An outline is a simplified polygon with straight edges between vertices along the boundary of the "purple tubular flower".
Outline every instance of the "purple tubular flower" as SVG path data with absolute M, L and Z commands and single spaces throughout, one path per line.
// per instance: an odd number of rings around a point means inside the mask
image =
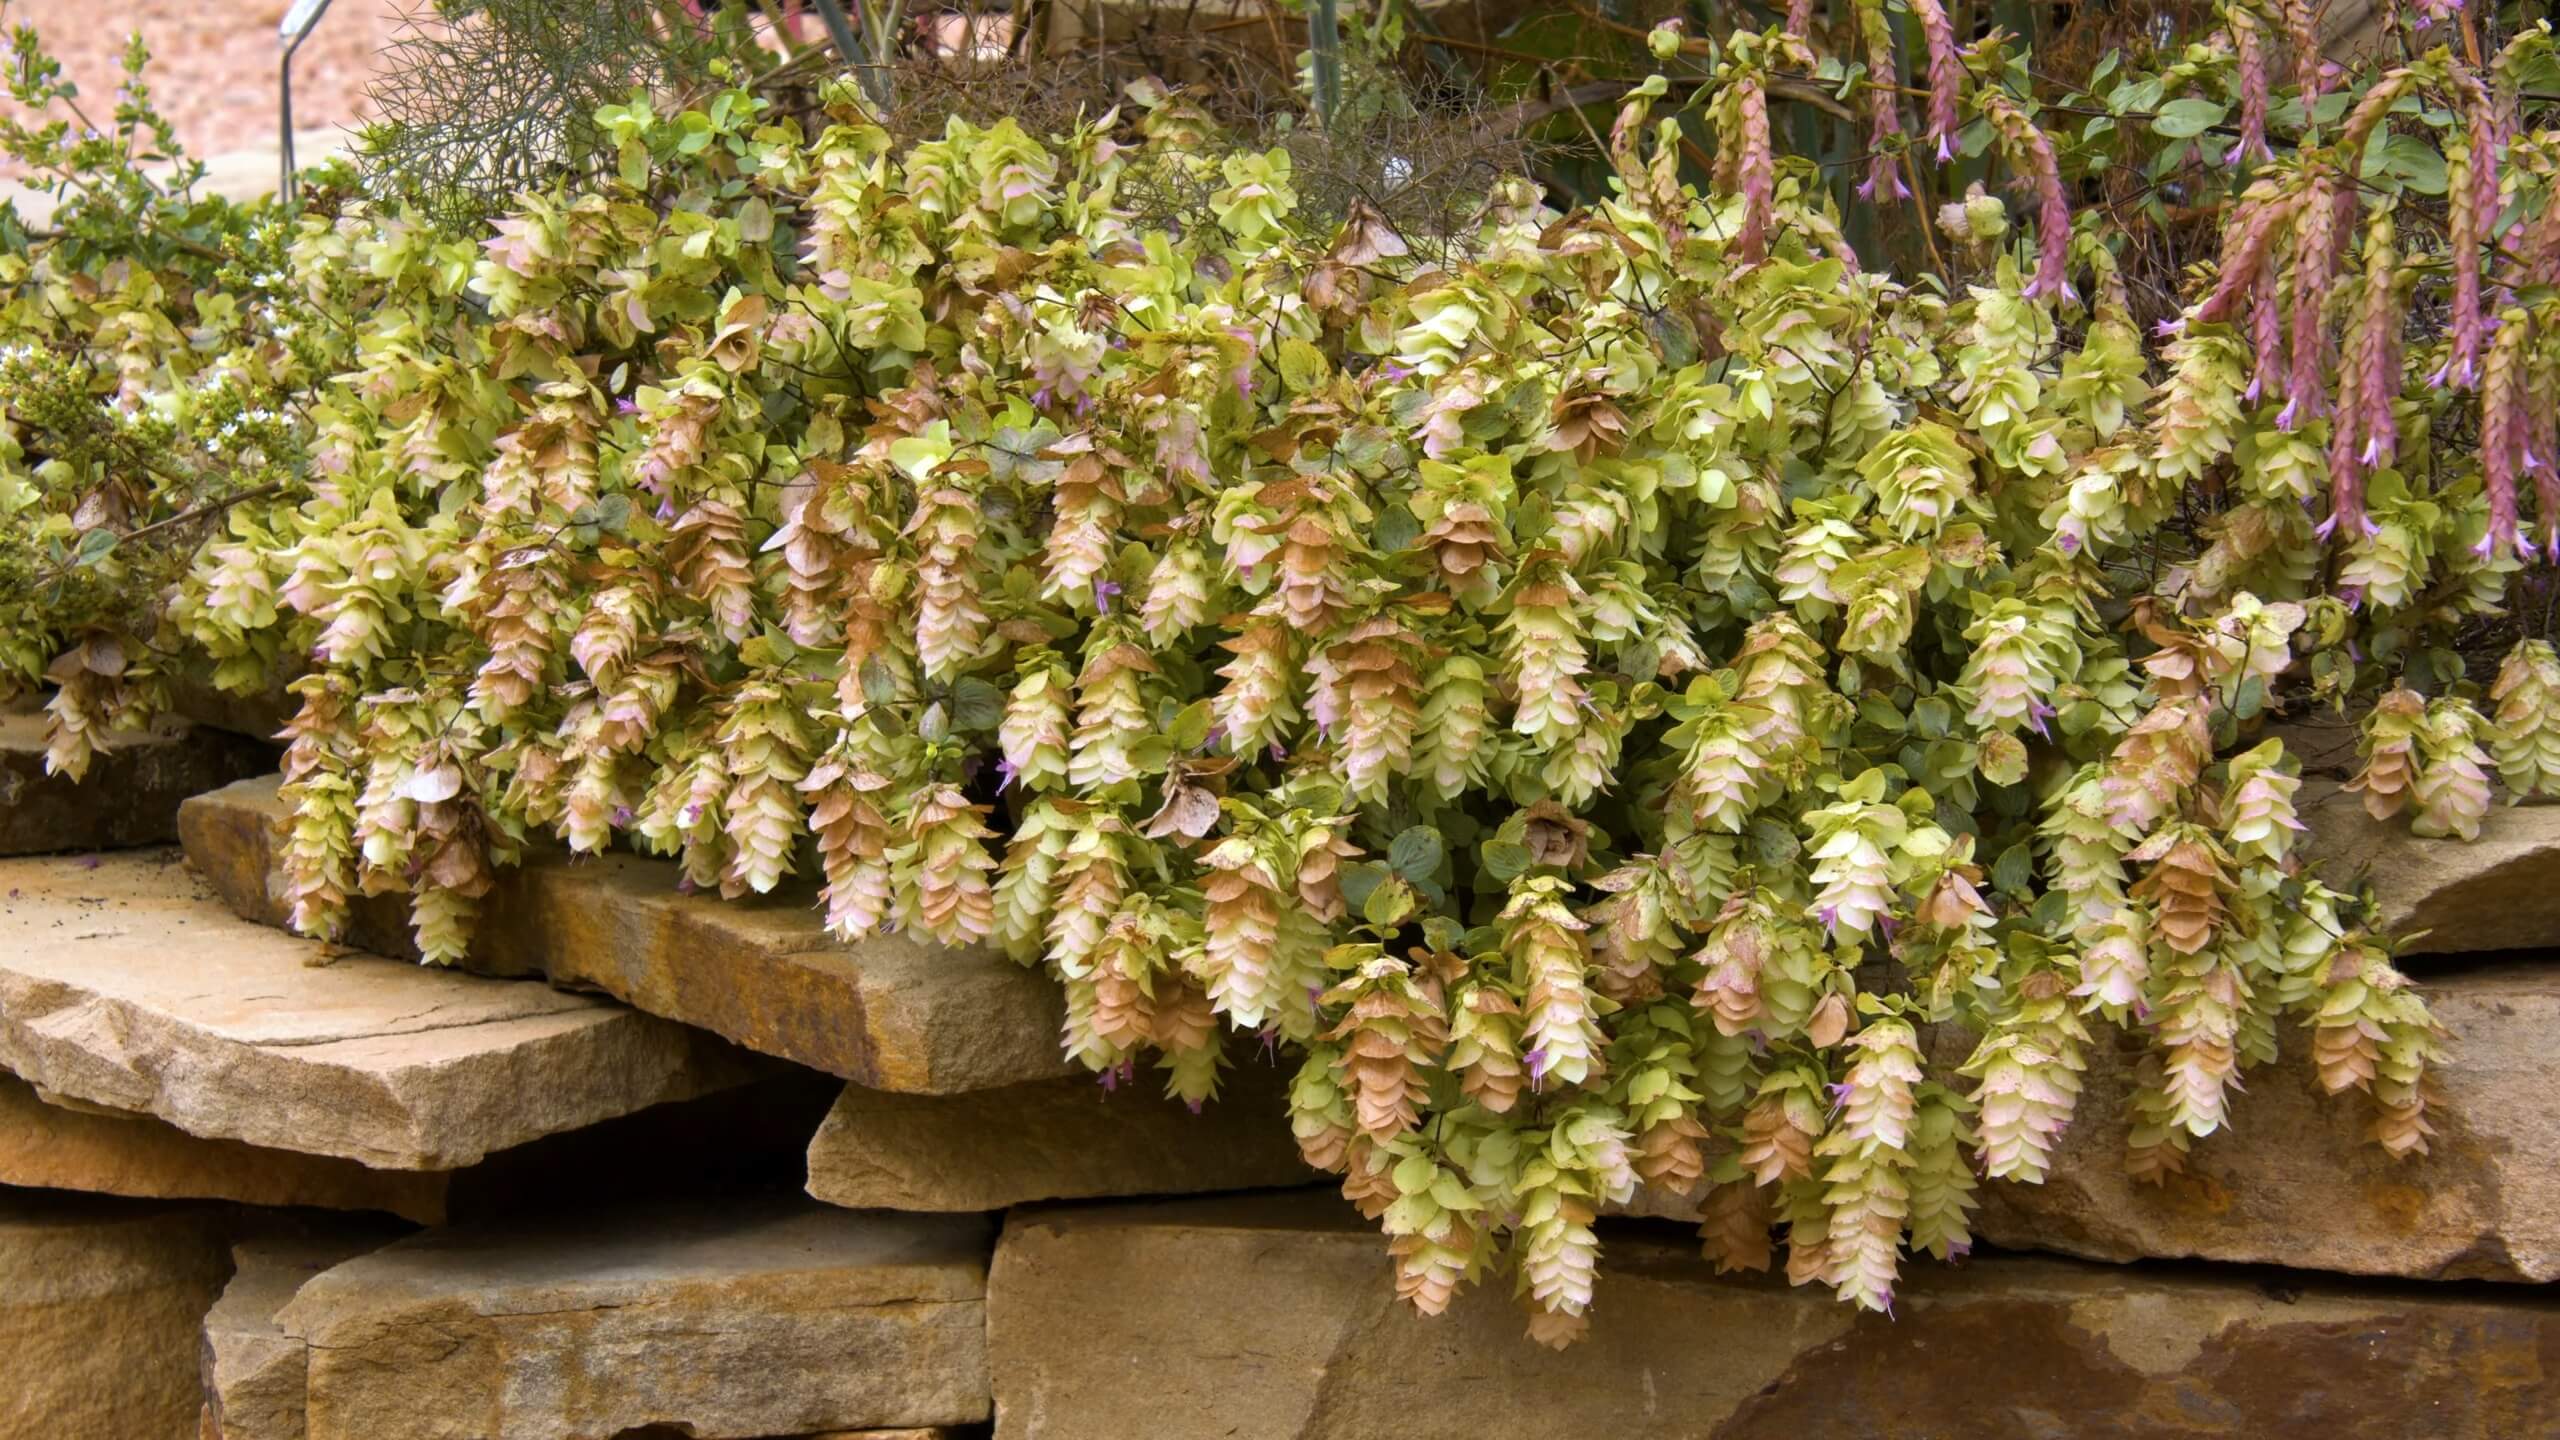
M 997 768 L 1000 778 L 996 793 L 1002 794 L 1014 783 L 1020 773 L 1019 768 L 1008 758 L 999 758 Z
M 1123 592 L 1123 587 L 1118 583 L 1098 577 L 1093 583 L 1093 592 L 1097 607 L 1101 613 L 1108 614 L 1111 609 L 1111 599 Z

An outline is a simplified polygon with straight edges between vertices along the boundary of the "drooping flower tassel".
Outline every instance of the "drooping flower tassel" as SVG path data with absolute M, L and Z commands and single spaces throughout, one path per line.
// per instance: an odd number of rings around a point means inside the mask
M 2450 350 L 2446 363 L 2430 379 L 2437 387 L 2468 388 L 2480 381 L 2479 366 L 2487 325 L 2482 299 L 2482 263 L 2478 208 L 2457 203 L 2447 206 L 2447 243 L 2453 274 L 2453 292 L 2449 322 Z M 2480 169 L 2487 167 L 2492 196 L 2496 183 L 2494 154 L 2480 145 L 2482 127 L 2476 115 L 2470 134 L 2449 136 L 2446 146 L 2448 194 L 2475 193 Z
M 2226 11 L 2234 46 L 2241 103 L 2238 140 L 2223 156 L 2225 164 L 2253 164 L 2271 161 L 2275 156 L 2265 137 L 2271 87 L 2259 19 L 2243 4 L 2234 4 Z
M 2328 399 L 2321 382 L 2329 347 L 2322 315 L 2337 263 L 2338 182 L 2323 169 L 2313 175 L 2298 206 L 2289 343 L 2288 401 L 2277 423 L 2281 429 L 2292 430 L 2301 420 L 2315 417 Z
M 2517 307 L 2501 313 L 2499 328 L 2488 355 L 2482 390 L 2481 463 L 2490 511 L 2489 525 L 2478 549 L 2482 555 L 2493 558 L 2514 549 L 2520 529 L 2519 473 L 2524 456 L 2523 429 L 2525 415 L 2526 343 L 2532 327 L 2525 311 Z M 2537 476 L 2538 498 L 2545 500 L 2536 519 L 2546 533 L 2560 537 L 2560 511 L 2548 503 L 2548 489 Z
M 2051 141 L 2014 101 L 1996 90 L 1983 90 L 1977 100 L 2000 139 L 2009 162 L 2032 185 L 2038 200 L 2037 234 L 2039 249 L 2036 272 L 2023 291 L 2026 296 L 2048 298 L 2058 304 L 2074 302 L 2078 298 L 2068 279 L 2068 257 L 2072 217 Z
M 1936 142 L 1936 158 L 1941 164 L 1953 161 L 1953 140 L 1960 126 L 1959 103 L 1962 70 L 1951 24 L 1941 0 L 1911 0 L 1911 10 L 1918 20 L 1927 54 L 1928 105 L 1927 135 Z
M 1899 177 L 1891 144 L 1903 134 L 1904 126 L 1895 79 L 1898 75 L 1889 20 L 1881 0 L 1860 0 L 1857 12 L 1868 75 L 1867 100 L 1869 111 L 1869 153 L 1867 177 L 1858 187 L 1858 195 L 1870 201 L 1908 199 L 1911 192 Z
M 1734 82 L 1734 153 L 1733 188 L 1744 204 L 1732 249 L 1736 259 L 1747 266 L 1765 259 L 1775 193 L 1775 165 L 1764 80 L 1757 69 L 1745 67 L 1736 74 Z
M 2324 537 L 2341 529 L 2348 538 L 2372 533 L 2373 527 L 2365 512 L 2365 478 L 2371 471 L 2392 462 L 2397 450 L 2397 428 L 2392 412 L 2398 374 L 2396 338 L 2401 322 L 2396 299 L 2397 257 L 2391 213 L 2387 207 L 2377 211 L 2368 227 L 2365 243 L 2364 289 L 2339 373 L 2329 452 L 2331 476 L 2331 515 L 2316 532 Z

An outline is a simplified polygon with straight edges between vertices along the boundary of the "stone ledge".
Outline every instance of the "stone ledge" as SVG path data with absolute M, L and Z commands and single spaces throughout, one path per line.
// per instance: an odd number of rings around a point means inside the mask
M 2369 884 L 2379 904 L 2378 926 L 2399 940 L 2407 954 L 2422 956 L 2560 947 L 2560 805 L 2495 806 L 2476 841 L 2418 837 L 2409 832 L 2406 818 L 2375 822 L 2364 810 L 2358 796 L 2326 782 L 2306 782 L 2301 795 L 2306 851 L 2326 883 L 2346 891 Z
M 241 1270 L 206 1326 L 206 1365 L 224 1440 L 571 1440 L 610 1436 L 765 1437 L 981 1422 L 990 1414 L 983 1307 L 988 1226 L 978 1218 L 857 1215 L 791 1197 L 762 1196 L 630 1210 L 582 1211 L 549 1222 L 433 1230 L 375 1249 L 331 1231 L 311 1241 L 241 1249 Z
M 674 864 L 618 854 L 580 861 L 549 853 L 499 873 L 469 967 L 487 975 L 544 975 L 556 986 L 599 991 L 653 1014 L 712 1031 L 752 1050 L 790 1060 L 879 1090 L 928 1094 L 960 1093 L 1074 1073 L 1058 1045 L 1064 999 L 1048 978 L 988 950 L 951 951 L 895 935 L 847 945 L 830 940 L 806 894 L 735 902 L 677 892 Z M 232 785 L 187 802 L 179 821 L 187 853 L 236 914 L 281 927 L 276 839 L 288 817 L 273 776 Z M 360 902 L 353 941 L 387 954 L 409 953 L 405 905 L 396 896 Z
M 1039 1200 L 1177 1194 L 1306 1185 L 1326 1179 L 1300 1159 L 1286 1115 L 1284 1076 L 1250 1063 L 1231 1074 L 1224 1094 L 1196 1114 L 1154 1092 L 1151 1074 L 1108 1094 L 1091 1077 L 1030 1083 L 958 1096 L 901 1095 L 848 1086 L 808 1147 L 808 1192 L 820 1200 L 848 1207 L 937 1212 L 990 1211 Z
M 314 968 L 320 947 L 235 919 L 164 850 L 89 861 L 0 860 L 0 1066 L 71 1099 L 159 1116 L 189 1133 L 398 1169 L 455 1169 L 529 1140 L 742 1082 L 759 1068 L 751 1058 L 692 1030 L 597 999 L 359 955 Z
M 197 1327 L 229 1274 L 227 1216 L 222 1207 L 171 1205 L 0 1189 L 0 1378 L 0 1435 L 46 1440 L 194 1440 L 198 1430 Z
M 999 1440 L 1120 1440 L 1133 1434 L 1267 1440 L 1396 1436 L 1400 1440 L 1467 1440 L 1526 1435 L 1664 1436 L 1775 1440 L 1839 1434 L 1870 1440 L 1937 1440 L 1958 1435 L 2346 1440 L 2427 1434 L 2433 1440 L 2489 1440 L 2545 1432 L 2560 1407 L 2560 1303 L 2525 1291 L 2338 1283 L 2290 1273 L 2111 1267 L 2003 1255 L 1911 1267 L 1894 1316 L 1855 1313 L 1822 1290 L 1715 1277 L 1691 1246 L 1614 1228 L 1608 1233 L 1590 1336 L 1562 1354 L 1529 1343 L 1506 1280 L 1476 1286 L 1439 1319 L 1420 1318 L 1394 1298 L 1384 1239 L 1342 1207 L 1319 1197 L 1277 1196 L 1158 1205 L 1025 1210 L 1010 1216 L 989 1281 L 989 1318 Z
M 163 844 L 177 837 L 177 809 L 185 798 L 273 768 L 274 746 L 164 717 L 140 730 L 103 736 L 85 781 L 44 772 L 44 715 L 0 710 L 0 856 L 97 851 Z
M 2139 1041 L 2101 1026 L 2076 1116 L 2043 1185 L 1987 1181 L 1977 1191 L 1976 1234 L 1990 1244 L 2116 1262 L 2193 1259 L 2418 1280 L 2481 1280 L 2538 1283 L 2560 1280 L 2560 1111 L 2549 1105 L 2548 1037 L 2560 1029 L 2560 972 L 2524 961 L 2430 976 L 2423 985 L 2430 1005 L 2452 1032 L 2429 1118 L 2437 1132 L 2428 1155 L 2395 1161 L 2365 1138 L 2375 1107 L 2362 1094 L 2328 1095 L 2317 1084 L 2306 1033 L 2288 1025 L 2279 1062 L 2248 1074 L 2223 1133 L 2194 1143 L 2186 1172 L 2156 1185 L 2134 1182 L 2122 1164 Z M 1697 1199 L 1644 1190 L 1622 1213 L 1647 1218 L 1694 1221 Z M 1940 1064 L 1958 1065 L 1970 1050 L 1970 1038 L 1951 1032 L 1932 1041 Z
M 0 1073 L 0 1184 L 143 1198 L 219 1199 L 258 1205 L 387 1212 L 427 1224 L 443 1218 L 448 1177 L 445 1172 L 375 1170 L 348 1159 L 308 1155 L 191 1135 L 157 1118 L 96 1107 L 72 1108 L 46 1103 L 21 1079 Z
M 2195 1143 L 2185 1173 L 2156 1186 L 2136 1183 L 2123 1172 L 2122 1151 L 2137 1051 L 2095 1053 L 2075 1122 L 2063 1139 L 2051 1177 L 2042 1185 L 1986 1184 L 1976 1230 L 1996 1245 L 2054 1250 L 2097 1259 L 2196 1258 L 2381 1276 L 2544 1282 L 2560 1279 L 2560 1110 L 2552 1104 L 2550 1045 L 2560 1029 L 2560 974 L 2538 964 L 2516 963 L 2430 977 L 2424 987 L 2431 1008 L 2452 1032 L 2429 1119 L 2437 1129 L 2429 1154 L 2395 1162 L 2364 1138 L 2374 1105 L 2362 1095 L 2329 1096 L 2318 1087 L 2305 1033 L 2288 1027 L 2281 1061 L 2247 1077 L 2248 1090 L 2232 1102 L 2230 1131 Z

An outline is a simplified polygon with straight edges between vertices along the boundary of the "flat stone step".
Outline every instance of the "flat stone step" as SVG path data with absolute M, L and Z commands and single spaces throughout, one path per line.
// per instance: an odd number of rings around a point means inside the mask
M 0 1188 L 0 1436 L 48 1440 L 196 1440 L 200 1407 L 197 1356 L 197 1328 L 229 1275 L 227 1214 L 217 1206 L 184 1206 Z
M 759 1063 L 707 1035 L 600 999 L 359 955 L 314 967 L 323 948 L 236 918 L 166 850 L 88 860 L 0 860 L 0 1066 L 45 1089 L 78 1100 L 157 1116 L 190 1133 L 395 1169 L 450 1170 L 530 1140 L 742 1082 Z
M 275 1316 L 308 1282 L 339 1264 L 403 1238 L 397 1229 L 340 1218 L 320 1223 L 279 1225 L 240 1241 L 232 1250 L 232 1277 L 203 1319 L 199 1359 L 205 1431 L 210 1440 L 299 1440 L 307 1434 L 308 1345 L 280 1329 Z
M 178 806 L 185 798 L 273 769 L 276 751 L 273 745 L 165 716 L 140 730 L 103 736 L 84 781 L 45 772 L 44 714 L 0 710 L 0 855 L 83 852 L 165 844 L 176 838 Z
M 988 1305 L 999 1440 L 1122 1440 L 1129 1436 L 1219 1436 L 1231 1440 L 1479 1440 L 1499 1436 L 1568 1435 L 1794 1440 L 1827 1435 L 1926 1440 L 1958 1435 L 2280 1440 L 2423 1435 L 2463 1440 L 2546 1434 L 2560 1408 L 2560 1302 L 2527 1290 L 2338 1282 L 2284 1272 L 2112 1267 L 2026 1257 L 1979 1256 L 1964 1266 L 1913 1265 L 1891 1316 L 1853 1311 L 1819 1287 L 1791 1289 L 1780 1278 L 1717 1278 L 1691 1245 L 1632 1233 L 1608 1233 L 1589 1336 L 1560 1354 L 1527 1341 L 1507 1279 L 1473 1287 L 1441 1318 L 1422 1318 L 1395 1299 L 1382 1237 L 1345 1208 L 1319 1196 L 1265 1196 L 1165 1204 L 1025 1210 L 1010 1216 L 991 1274 Z
M 2252 1074 L 2231 1108 L 2231 1131 L 2194 1144 L 2186 1172 L 2155 1186 L 2132 1181 L 2121 1163 L 2136 1052 L 2098 1051 L 2050 1177 L 2043 1185 L 1985 1184 L 1975 1228 L 1992 1243 L 2114 1260 L 2190 1257 L 2371 1275 L 2543 1282 L 2560 1279 L 2560 1108 L 2553 1105 L 2552 1037 L 2560 1032 L 2560 973 L 2531 961 L 2428 976 L 2424 986 L 2432 1010 L 2452 1033 L 2429 1118 L 2436 1130 L 2429 1154 L 2395 1162 L 2364 1138 L 2375 1110 L 2363 1095 L 2328 1096 L 2318 1086 L 2307 1036 L 2289 1029 L 2281 1062 Z
M 1040 1200 L 1180 1194 L 1306 1185 L 1328 1179 L 1301 1160 L 1287 1118 L 1282 1073 L 1250 1062 L 1230 1074 L 1224 1094 L 1196 1114 L 1157 1093 L 1152 1075 L 1108 1093 L 1091 1078 L 1036 1082 L 955 1096 L 900 1095 L 848 1085 L 808 1147 L 808 1193 L 846 1207 L 935 1212 L 991 1211 Z
M 859 1215 L 795 1197 L 753 1196 L 678 1208 L 584 1211 L 545 1223 L 433 1230 L 342 1260 L 329 1252 L 343 1240 L 242 1248 L 239 1273 L 205 1327 L 206 1369 L 223 1440 L 573 1440 L 626 1436 L 773 1437 L 984 1422 L 991 1408 L 983 1319 L 989 1225 L 974 1217 Z
M 12 1075 L 0 1074 L 0 1183 L 132 1197 L 224 1199 L 258 1205 L 387 1212 L 425 1223 L 443 1218 L 447 1172 L 376 1170 L 347 1159 L 307 1155 L 192 1135 L 154 1117 L 94 1107 L 75 1108 L 44 1102 L 30 1085 Z
M 711 1031 L 743 1045 L 880 1090 L 930 1094 L 960 1093 L 1076 1073 L 1059 1044 L 1064 999 L 1049 979 L 988 949 L 950 950 L 894 935 L 847 945 L 831 940 L 806 894 L 735 902 L 678 892 L 675 864 L 620 854 L 576 860 L 554 853 L 498 873 L 469 967 L 487 974 L 547 976 L 554 985 L 597 990 L 651 1013 Z M 290 817 L 271 776 L 194 797 L 181 811 L 180 828 L 189 857 L 238 915 L 282 926 L 277 838 Z M 404 901 L 379 896 L 357 906 L 354 942 L 388 953 L 410 953 Z
M 615 1199 L 637 1192 L 669 1195 L 743 1184 L 792 1183 L 805 1173 L 805 1148 L 834 1099 L 835 1081 L 787 1067 L 783 1073 L 690 1100 L 671 1102 L 503 1150 L 464 1170 L 382 1170 L 345 1160 L 191 1135 L 156 1117 L 46 1094 L 14 1076 L 0 1072 L 0 1183 L 139 1198 L 224 1200 L 265 1207 L 386 1214 L 423 1225 Z M 685 1154 L 689 1163 L 672 1174 L 665 1163 L 668 1154 Z
M 2363 808 L 2359 797 L 2332 784 L 2307 780 L 2301 796 L 2307 854 L 2319 864 L 2323 880 L 2343 890 L 2369 884 L 2379 903 L 2379 924 L 2414 956 L 2560 948 L 2560 805 L 2494 806 L 2475 841 L 2411 835 L 2405 817 L 2376 822 Z

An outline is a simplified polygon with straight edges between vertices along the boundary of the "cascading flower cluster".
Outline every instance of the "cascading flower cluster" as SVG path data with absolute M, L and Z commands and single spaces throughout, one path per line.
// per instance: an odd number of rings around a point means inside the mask
M 1953 143 L 1966 100 L 2029 197 L 2024 225 L 1978 193 L 1941 221 L 1974 265 L 1955 286 L 1907 285 L 1856 261 L 1807 164 L 1778 150 L 1769 106 L 1810 43 L 1801 26 L 1728 47 L 1696 88 L 1721 145 L 1707 190 L 1683 183 L 1667 84 L 1638 89 L 1612 130 L 1613 195 L 1562 215 L 1506 182 L 1445 263 L 1426 263 L 1372 210 L 1319 224 L 1303 213 L 1287 152 L 1202 145 L 1207 119 L 1169 93 L 1057 137 L 964 123 L 902 149 L 842 90 L 816 134 L 733 92 L 679 116 L 615 106 L 619 168 L 589 190 L 531 194 L 484 236 L 352 202 L 281 231 L 275 295 L 338 317 L 330 342 L 211 325 L 179 338 L 296 386 L 298 482 L 228 513 L 148 640 L 13 600 L 0 614 L 8 676 L 51 675 L 66 767 L 97 723 L 148 709 L 157 654 L 202 651 L 235 687 L 295 666 L 284 864 L 296 928 L 337 935 L 354 894 L 407 891 L 428 959 L 460 959 L 493 871 L 535 845 L 672 855 L 685 885 L 737 896 L 804 888 L 833 932 L 999 947 L 1062 985 L 1065 1051 L 1106 1078 L 1209 1104 L 1230 1068 L 1286 1053 L 1294 1136 L 1388 1234 L 1399 1293 L 1427 1312 L 1499 1268 L 1543 1341 L 1569 1342 L 1594 1305 L 1599 1214 L 1645 1187 L 1688 1198 L 1718 1264 L 1765 1268 L 1779 1226 L 1790 1277 L 1886 1309 L 1910 1254 L 1961 1255 L 1977 1185 L 2045 1179 L 2107 1026 L 2144 1045 L 2128 1165 L 2154 1179 L 2249 1113 L 2241 1072 L 2298 1045 L 2394 1156 L 2424 1152 L 2437 1031 L 2355 899 L 2303 873 L 2298 766 L 2264 727 L 2286 708 L 2374 695 L 2355 794 L 2425 834 L 2474 835 L 2494 802 L 2560 783 L 2559 659 L 2526 637 L 2483 693 L 2445 642 L 2508 611 L 2519 478 L 2547 461 L 2548 297 L 2489 265 L 2479 395 L 2414 382 L 2465 357 L 2464 265 L 2443 238 L 2560 214 L 2541 172 L 2491 154 L 2549 152 L 2516 118 L 2512 63 L 2472 86 L 2442 52 L 2367 83 L 2332 137 L 2287 132 L 2238 197 L 2220 263 L 2153 366 L 2099 226 L 2074 220 L 2070 147 L 1922 2 L 1929 136 Z M 2417 191 L 2371 199 L 2360 158 L 2413 92 L 2489 108 L 2443 228 Z M 28 547 L 65 529 L 44 422 L 13 398 L 0 463 L 0 515 Z M 195 370 L 118 370 L 41 313 L 78 286 L 13 259 L 7 316 L 148 401 Z M 1125 199 L 1139 183 L 1209 196 L 1187 228 L 1144 228 Z M 2237 17 L 2244 93 L 2269 84 L 2257 28 Z M 2255 100 L 2244 141 L 2296 111 Z

